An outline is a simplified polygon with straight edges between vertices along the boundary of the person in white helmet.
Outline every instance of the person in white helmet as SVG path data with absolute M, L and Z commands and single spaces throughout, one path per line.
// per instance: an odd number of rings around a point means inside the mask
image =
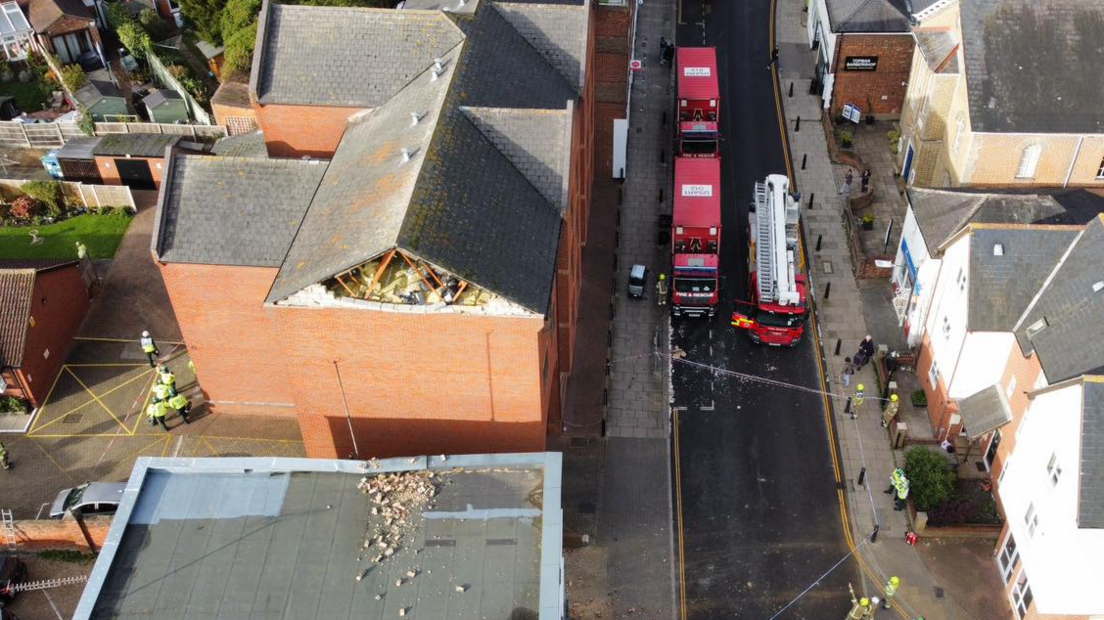
M 140 342 L 143 352 L 147 355 L 150 366 L 152 368 L 156 367 L 155 359 L 159 355 L 159 351 L 153 339 L 148 331 L 142 331 Z

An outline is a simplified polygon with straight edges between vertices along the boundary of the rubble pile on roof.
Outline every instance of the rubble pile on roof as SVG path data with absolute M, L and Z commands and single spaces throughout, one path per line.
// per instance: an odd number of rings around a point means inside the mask
M 433 471 L 425 472 L 406 472 L 362 477 L 357 485 L 358 489 L 369 497 L 371 503 L 370 514 L 384 519 L 382 524 L 377 521 L 374 528 L 370 526 L 362 548 L 366 554 L 376 553 L 371 560 L 375 565 L 393 557 L 401 547 L 404 535 L 412 527 L 408 519 L 411 514 L 433 506 L 432 499 L 437 493 L 437 483 L 433 480 L 436 476 Z M 362 577 L 362 573 L 357 575 L 358 582 Z M 358 557 L 358 563 L 363 558 L 363 554 Z M 407 573 L 410 578 L 415 575 Z M 395 586 L 401 586 L 401 581 Z

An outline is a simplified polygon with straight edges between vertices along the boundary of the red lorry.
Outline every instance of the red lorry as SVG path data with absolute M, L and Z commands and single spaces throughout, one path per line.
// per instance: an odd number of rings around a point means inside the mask
M 714 316 L 719 300 L 719 261 L 721 238 L 720 163 L 718 158 L 680 158 L 675 159 L 675 190 L 672 219 L 672 262 L 671 303 L 673 316 Z
M 677 153 L 683 157 L 719 157 L 719 117 L 720 97 L 715 47 L 680 47 L 677 51 L 678 114 L 679 128 Z
M 795 346 L 801 339 L 808 314 L 806 299 L 806 277 L 800 270 L 798 235 L 799 204 L 789 192 L 789 180 L 785 175 L 773 174 L 755 185 L 754 208 L 749 215 L 749 249 L 748 260 L 751 300 L 747 302 L 737 301 L 747 309 L 746 313 L 737 310 L 732 316 L 732 325 L 739 329 L 746 329 L 753 342 L 775 346 Z

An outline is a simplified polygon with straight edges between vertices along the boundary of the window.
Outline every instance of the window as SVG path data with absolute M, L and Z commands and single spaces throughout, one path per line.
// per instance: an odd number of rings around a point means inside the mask
M 1012 590 L 1012 605 L 1017 614 L 1017 617 L 1022 620 L 1026 616 L 1027 612 L 1031 605 L 1033 598 L 1027 578 L 1026 571 L 1021 571 L 1020 575 Z
M 957 153 L 959 150 L 964 132 L 965 123 L 962 115 L 960 113 L 956 125 L 955 136 L 953 141 L 952 150 L 953 153 Z
M 1002 577 L 1005 583 L 1008 583 L 1012 573 L 1018 564 L 1018 551 L 1014 537 L 1010 533 L 1007 538 L 998 556 L 998 565 L 1000 569 Z
M 961 291 L 965 291 L 967 279 L 963 268 L 960 268 L 956 278 L 956 282 L 960 290 Z
M 1017 378 L 1014 374 L 1010 380 L 1005 392 L 1007 398 L 1011 398 L 1014 392 L 1017 385 Z
M 1018 170 L 1016 174 L 1016 178 L 1029 179 L 1034 177 L 1036 169 L 1042 150 L 1042 145 L 1031 145 L 1024 148 L 1022 154 Z
M 1101 162 L 1096 178 L 1099 179 L 1104 179 L 1104 158 L 1103 156 Z
M 929 379 L 933 389 L 938 388 L 938 370 L 936 361 L 933 358 L 932 364 L 929 370 Z
M 1033 503 L 1030 503 L 1024 517 L 1024 521 L 1028 531 L 1029 537 L 1033 537 L 1038 527 L 1038 516 L 1035 511 Z
M 949 317 L 945 315 L 943 319 L 942 330 L 944 335 L 946 339 L 949 339 L 951 331 L 951 325 L 949 321 Z
M 1062 472 L 1061 466 L 1058 460 L 1056 453 L 1052 453 L 1047 465 L 1047 472 L 1051 487 L 1056 487 Z

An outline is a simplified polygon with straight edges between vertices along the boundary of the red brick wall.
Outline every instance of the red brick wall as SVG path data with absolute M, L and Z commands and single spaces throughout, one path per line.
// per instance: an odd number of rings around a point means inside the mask
M 592 72 L 596 78 L 594 97 L 596 104 L 595 130 L 592 134 L 595 142 L 595 174 L 604 178 L 612 177 L 613 135 L 613 120 L 625 117 L 628 87 L 628 67 L 631 52 L 629 39 L 632 22 L 632 11 L 636 6 L 631 2 L 629 7 L 610 7 L 600 6 L 596 9 L 595 38 Z
M 20 520 L 14 522 L 19 552 L 35 552 L 49 550 L 72 550 L 86 553 L 91 551 L 88 544 L 89 538 L 98 552 L 106 539 L 112 520 L 112 516 L 84 516 L 84 533 L 79 523 L 74 519 L 67 516 L 61 519 Z M 32 580 L 45 577 L 31 575 Z
M 948 428 L 952 416 L 959 411 L 957 402 L 948 396 L 947 377 L 939 375 L 938 385 L 932 385 L 929 375 L 932 363 L 932 345 L 926 334 L 922 341 L 916 367 L 918 379 L 927 397 L 927 407 L 929 416 L 933 429 L 937 429 L 934 438 L 943 440 L 955 436 L 962 429 L 960 424 Z M 916 436 L 922 435 L 924 431 L 916 428 Z M 940 434 L 939 429 L 948 429 Z
M 172 263 L 160 265 L 163 278 L 198 377 L 206 395 L 216 406 L 227 403 L 261 403 L 294 405 L 295 393 L 289 383 L 287 369 L 271 309 L 264 308 L 263 302 L 278 271 L 274 268 L 220 266 Z
M 1009 457 L 1013 453 L 1016 443 L 1016 433 L 1030 404 L 1030 399 L 1025 394 L 1033 389 L 1042 371 L 1037 354 L 1024 358 L 1018 342 L 1013 345 L 1001 384 L 1002 388 L 1007 388 L 1014 377 L 1016 382 L 1013 392 L 1009 398 L 1009 402 L 1012 413 L 1012 421 L 999 429 L 1001 433 L 1001 442 L 997 449 L 997 454 L 990 469 L 995 491 L 999 490 L 998 479 Z M 998 491 L 995 495 L 1003 514 L 1003 505 Z M 984 448 L 989 449 L 987 444 Z
M 362 109 L 312 106 L 276 105 L 256 105 L 254 109 L 260 127 L 263 132 L 270 155 L 274 157 L 300 157 L 304 155 L 328 159 L 333 155 L 344 132 L 349 118 L 362 111 Z
M 104 185 L 123 185 L 119 172 L 114 160 L 117 159 L 129 159 L 125 157 L 94 157 Z M 132 160 L 143 160 L 148 162 L 152 177 L 156 186 L 159 190 L 163 172 L 163 157 L 153 158 L 131 157 Z
M 544 325 L 541 319 L 390 312 L 350 309 L 276 308 L 270 309 L 277 322 L 290 385 L 298 405 L 302 433 L 309 457 L 346 457 L 354 452 L 344 406 L 347 401 L 360 456 L 394 456 L 414 454 L 540 451 L 545 449 L 545 427 L 541 403 L 541 359 L 538 334 Z M 333 361 L 339 362 L 341 384 Z
M 911 35 L 871 35 L 843 34 L 838 37 L 836 60 L 833 69 L 835 80 L 833 88 L 832 109 L 833 117 L 839 114 L 846 103 L 857 104 L 866 115 L 872 103 L 875 116 L 899 117 L 904 102 L 915 44 Z M 877 71 L 844 71 L 847 56 L 878 56 Z
M 35 406 L 41 405 L 51 388 L 71 345 L 73 338 L 90 306 L 90 297 L 77 265 L 36 273 L 31 310 L 34 326 L 28 328 L 21 374 L 31 390 L 27 396 Z M 43 356 L 48 349 L 49 356 Z

